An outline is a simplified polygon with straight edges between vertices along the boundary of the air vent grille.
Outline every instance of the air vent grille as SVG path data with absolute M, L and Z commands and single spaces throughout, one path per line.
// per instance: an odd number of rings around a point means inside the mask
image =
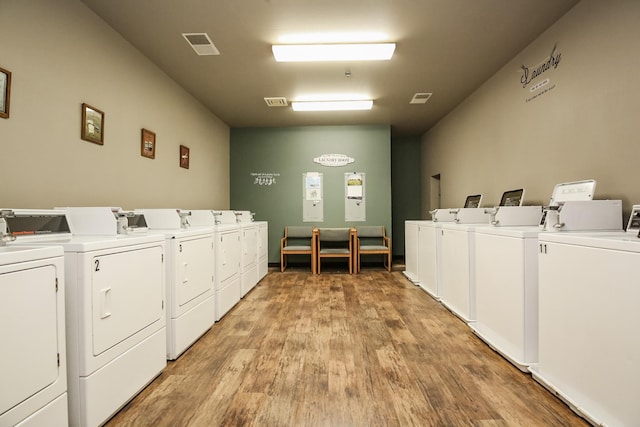
M 201 56 L 208 55 L 219 55 L 220 53 L 209 37 L 206 33 L 182 33 L 182 35 L 187 41 L 197 54 Z
M 432 93 L 416 93 L 412 98 L 409 103 L 412 104 L 423 104 L 427 102 L 432 95 Z
M 285 97 L 265 97 L 264 99 L 266 103 L 269 107 L 284 107 L 288 106 L 288 103 Z

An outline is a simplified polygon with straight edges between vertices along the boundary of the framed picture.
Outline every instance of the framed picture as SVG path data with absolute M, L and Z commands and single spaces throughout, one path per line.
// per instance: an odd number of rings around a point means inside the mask
M 156 148 L 156 134 L 149 130 L 143 128 L 141 132 L 141 156 L 146 157 L 153 159 L 155 158 Z
M 96 108 L 84 103 L 82 105 L 82 120 L 81 139 L 101 145 L 104 145 L 104 113 Z
M 5 118 L 9 118 L 10 97 L 11 83 L 11 72 L 0 67 L 0 117 Z
M 179 161 L 180 167 L 184 168 L 189 169 L 189 152 L 190 152 L 189 148 L 183 145 L 180 145 L 180 157 Z

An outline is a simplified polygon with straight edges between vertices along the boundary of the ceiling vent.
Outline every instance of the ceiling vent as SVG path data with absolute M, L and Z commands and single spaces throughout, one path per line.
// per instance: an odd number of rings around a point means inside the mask
M 423 104 L 427 102 L 432 95 L 432 93 L 416 93 L 412 98 L 409 103 L 412 104 Z
M 288 106 L 288 103 L 285 97 L 265 97 L 264 99 L 266 103 L 269 107 L 284 107 Z
M 201 56 L 210 55 L 219 55 L 220 53 L 206 33 L 182 33 L 182 35 L 187 41 L 197 54 Z

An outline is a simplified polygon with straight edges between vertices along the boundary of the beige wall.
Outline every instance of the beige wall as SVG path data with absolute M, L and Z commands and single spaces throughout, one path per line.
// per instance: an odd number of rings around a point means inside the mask
M 21 208 L 43 208 L 88 205 L 120 206 L 127 209 L 151 207 L 210 208 L 229 208 L 229 128 L 177 85 L 81 3 L 75 0 L 0 0 L 0 66 L 13 72 L 10 119 L 0 119 L 0 207 Z M 105 111 L 104 146 L 80 140 L 81 107 L 83 102 Z M 140 156 L 140 134 L 143 127 L 155 131 L 157 140 L 157 157 L 153 160 Z M 190 170 L 178 167 L 179 144 L 187 145 L 191 151 Z
M 503 191 L 522 187 L 526 189 L 525 204 L 547 204 L 555 183 L 586 179 L 597 179 L 595 199 L 622 198 L 626 219 L 632 204 L 640 204 L 640 136 L 640 86 L 637 82 L 640 68 L 640 2 L 633 0 L 606 2 L 598 0 L 583 0 L 506 65 L 422 138 L 423 158 L 423 218 L 429 208 L 429 178 L 441 173 L 442 207 L 460 207 L 468 194 L 484 193 L 484 207 L 498 204 Z M 561 56 L 558 67 L 545 72 L 524 89 L 520 82 L 522 63 L 532 68 L 547 59 L 555 43 Z M 532 93 L 530 87 L 549 78 L 549 84 Z M 525 101 L 539 93 L 537 98 Z

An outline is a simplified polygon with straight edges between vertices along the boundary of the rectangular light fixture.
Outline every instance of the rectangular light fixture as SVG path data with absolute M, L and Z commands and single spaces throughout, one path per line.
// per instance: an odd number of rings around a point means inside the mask
M 353 61 L 376 60 L 390 60 L 395 50 L 395 43 L 364 43 L 362 44 L 307 44 L 285 45 L 273 45 L 272 49 L 276 62 L 301 62 L 324 61 Z
M 373 105 L 373 100 L 341 100 L 339 101 L 292 101 L 291 106 L 294 111 L 334 111 L 357 110 L 371 110 Z

